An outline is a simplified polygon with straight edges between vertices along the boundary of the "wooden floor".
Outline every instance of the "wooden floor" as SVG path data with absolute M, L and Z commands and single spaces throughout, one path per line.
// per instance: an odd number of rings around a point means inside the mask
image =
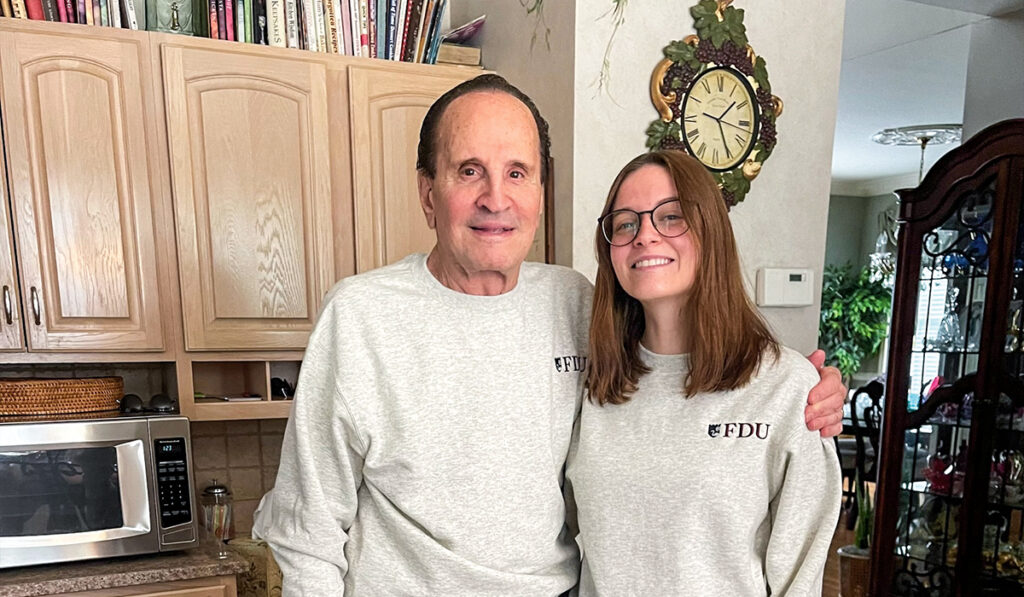
M 836 550 L 841 547 L 853 543 L 853 531 L 846 529 L 845 514 L 841 516 L 836 528 L 825 569 L 822 596 L 825 597 L 838 597 L 839 593 L 839 564 Z

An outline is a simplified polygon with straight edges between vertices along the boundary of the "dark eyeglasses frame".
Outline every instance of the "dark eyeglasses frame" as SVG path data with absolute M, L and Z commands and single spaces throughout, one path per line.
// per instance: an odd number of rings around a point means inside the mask
M 671 198 L 663 201 L 654 206 L 652 209 L 639 212 L 628 208 L 614 210 L 597 219 L 599 227 L 605 240 L 612 246 L 624 246 L 628 245 L 634 241 L 639 233 L 642 225 L 642 215 L 648 215 L 652 226 L 663 238 L 675 238 L 686 234 L 689 230 L 689 225 L 686 225 L 685 229 L 678 234 L 670 235 L 666 234 L 659 229 L 653 218 L 653 213 L 662 206 L 674 202 L 682 203 L 679 198 Z M 610 239 L 603 222 L 617 213 L 631 212 L 637 216 L 638 225 L 629 241 L 621 244 L 616 244 Z

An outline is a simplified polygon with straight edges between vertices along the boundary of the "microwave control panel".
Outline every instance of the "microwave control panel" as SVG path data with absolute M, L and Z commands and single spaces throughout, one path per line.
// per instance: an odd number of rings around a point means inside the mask
M 157 473 L 160 519 L 162 528 L 167 528 L 191 521 L 191 492 L 187 471 L 186 448 L 185 437 L 158 439 L 154 441 L 154 448 Z

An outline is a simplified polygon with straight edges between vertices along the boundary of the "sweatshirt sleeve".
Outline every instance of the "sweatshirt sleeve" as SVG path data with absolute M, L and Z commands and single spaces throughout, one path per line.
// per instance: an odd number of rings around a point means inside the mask
M 823 572 L 841 505 L 841 473 L 832 442 L 821 439 L 818 433 L 801 428 L 794 432 L 780 445 L 774 462 L 775 476 L 781 483 L 769 505 L 772 523 L 767 550 L 765 567 L 766 581 L 774 597 L 821 596 Z
M 305 355 L 291 415 L 288 421 L 283 441 L 278 475 L 273 490 L 265 496 L 256 514 L 254 533 L 268 542 L 283 574 L 283 593 L 285 597 L 335 594 L 339 592 L 348 569 L 344 549 L 357 509 L 357 493 L 361 484 L 364 450 L 349 408 L 337 386 L 336 370 L 339 366 L 330 318 L 322 316 Z

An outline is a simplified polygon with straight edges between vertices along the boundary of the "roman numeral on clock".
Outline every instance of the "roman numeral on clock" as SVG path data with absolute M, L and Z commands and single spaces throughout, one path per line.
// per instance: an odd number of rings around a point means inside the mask
M 696 138 L 699 134 L 699 130 L 697 129 L 692 129 L 688 131 L 687 132 L 687 137 L 692 140 L 692 139 Z
M 744 138 L 737 134 L 734 138 L 741 146 L 746 142 Z
M 716 76 L 717 80 L 718 91 L 721 92 L 724 90 L 724 77 L 721 75 Z
M 745 99 L 744 101 L 740 102 L 736 107 L 737 109 L 741 109 L 749 104 L 748 103 Z
M 706 144 L 702 143 L 700 147 L 699 147 L 697 151 L 697 155 L 700 157 L 704 157 L 704 156 L 706 152 Z
M 748 120 L 739 120 L 739 126 L 744 127 L 749 127 L 750 125 L 750 121 Z
M 705 79 L 701 81 L 702 85 L 707 93 L 711 93 L 711 88 L 707 80 L 708 79 Z
M 696 123 L 696 115 L 691 115 L 687 116 L 684 116 L 684 122 L 689 123 Z

